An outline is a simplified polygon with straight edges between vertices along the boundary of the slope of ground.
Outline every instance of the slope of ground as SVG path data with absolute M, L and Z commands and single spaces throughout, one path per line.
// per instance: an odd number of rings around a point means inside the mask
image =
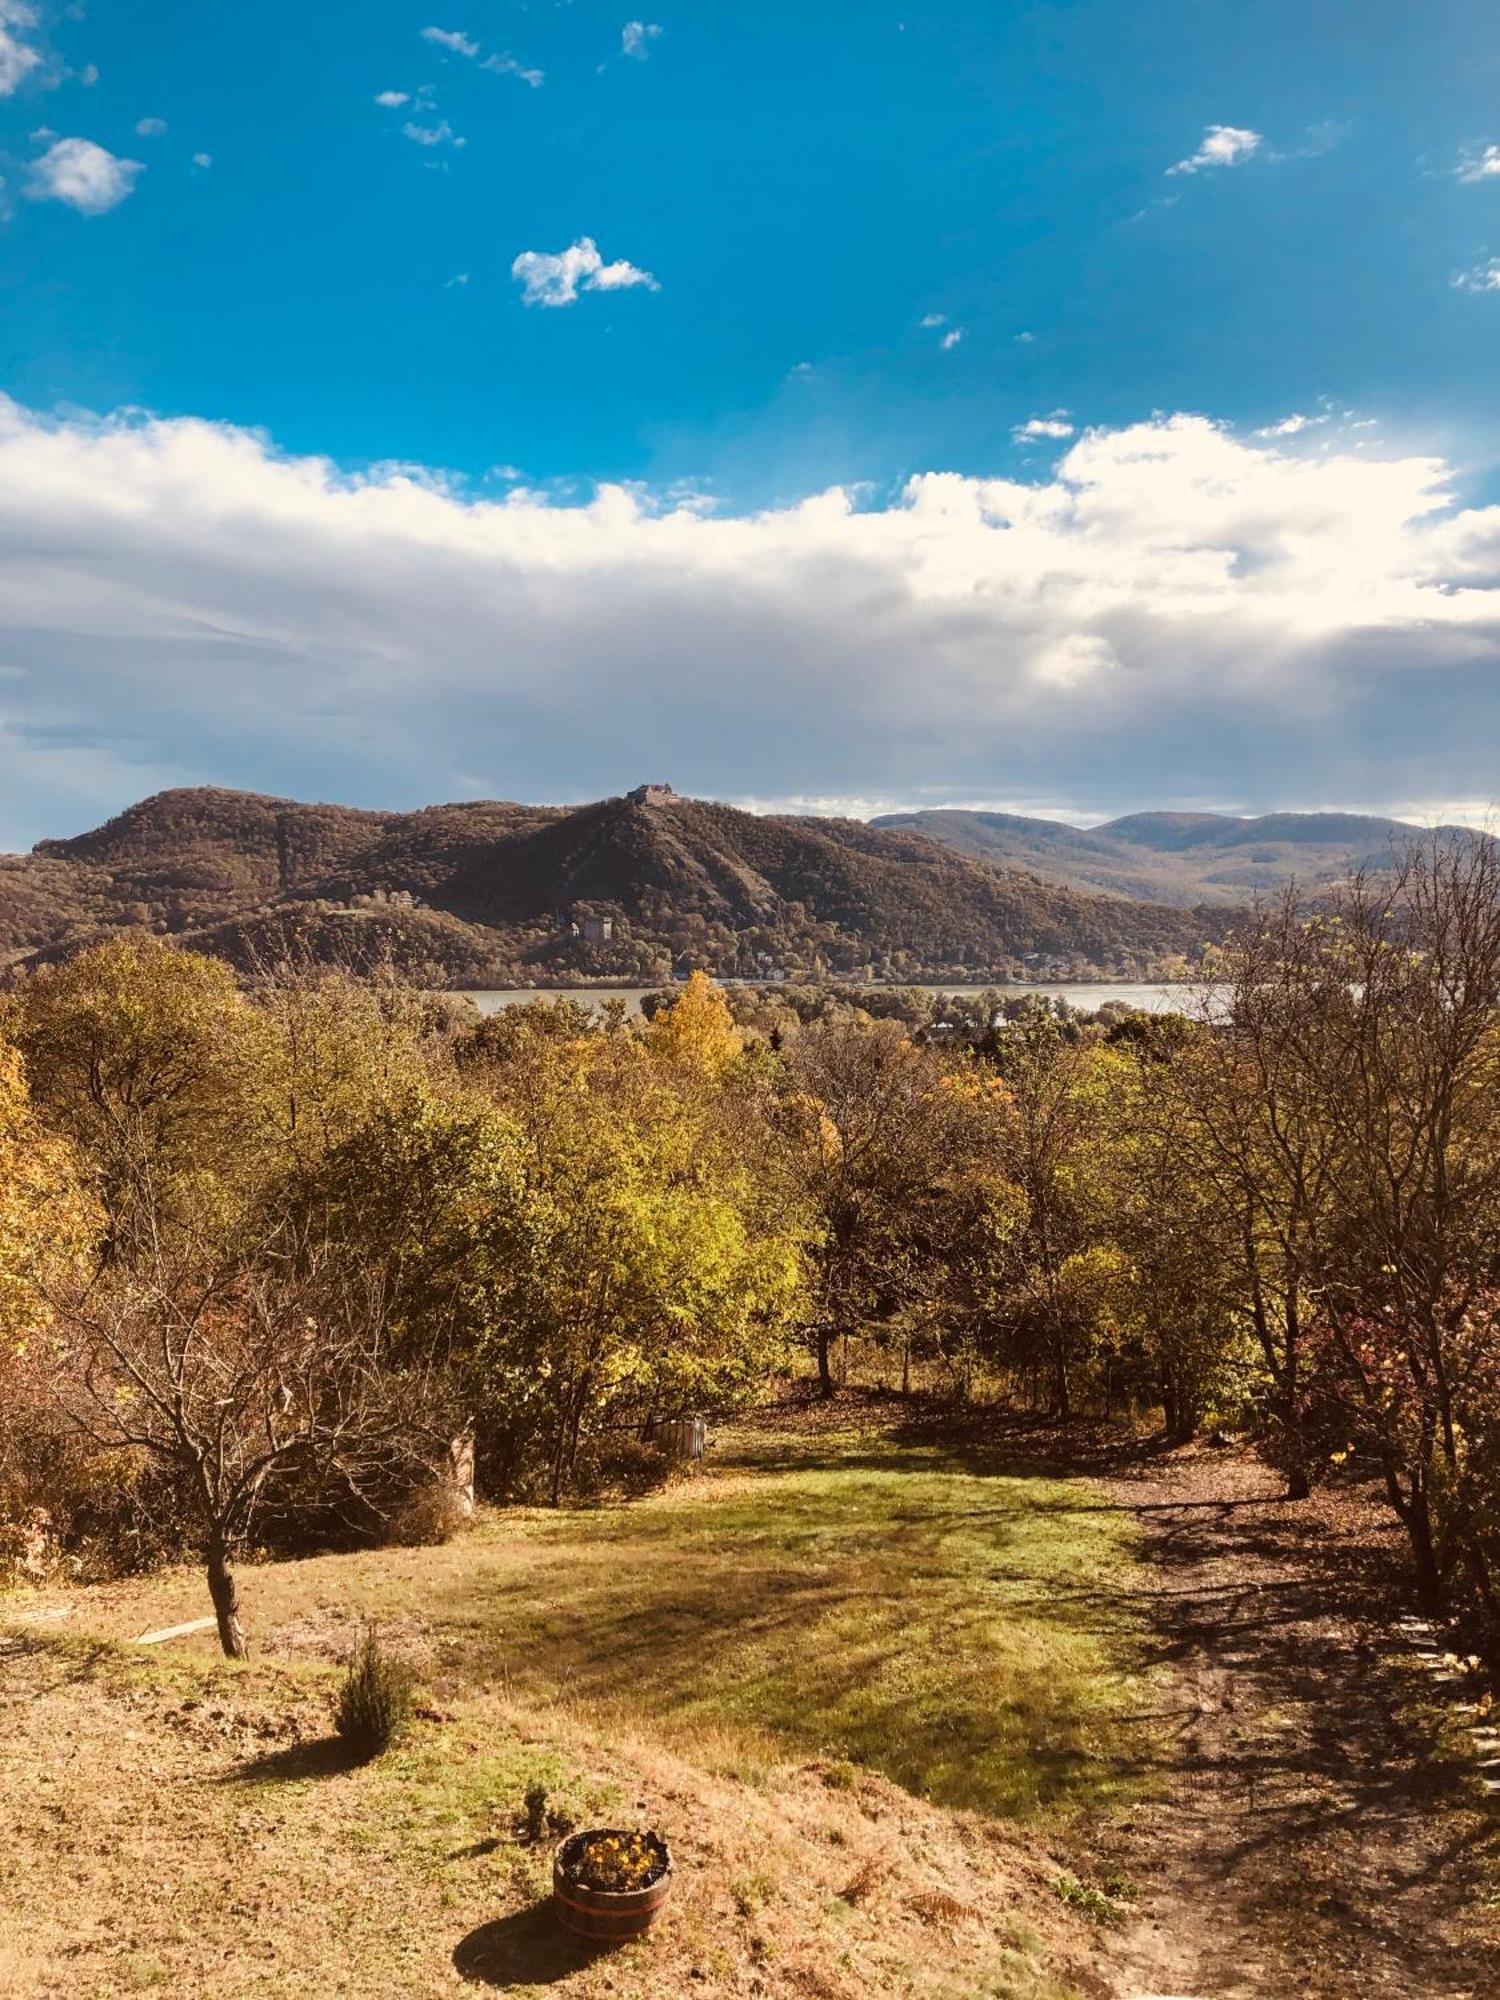
M 594 1995 L 932 1996 L 932 2000 L 1072 2000 L 1101 1994 L 1098 1929 L 1058 1892 L 1068 1878 L 1049 1844 L 1076 1822 L 1137 1794 L 1148 1753 L 1129 1585 L 1129 1525 L 1055 1482 L 968 1469 L 935 1444 L 907 1445 L 844 1415 L 829 1426 L 747 1429 L 720 1451 L 715 1471 L 645 1502 L 575 1514 L 504 1513 L 447 1548 L 312 1559 L 248 1571 L 243 1586 L 258 1658 L 244 1669 L 217 1661 L 202 1634 L 143 1649 L 129 1642 L 147 1629 L 202 1615 L 202 1582 L 186 1573 L 9 1603 L 0 1681 L 0 1801 L 13 1836 L 0 1853 L 0 1989 L 17 1993 L 443 1994 L 473 1986 Z M 680 1873 L 668 1919 L 644 1947 L 594 1960 L 563 1944 L 545 1907 L 546 1851 L 516 1841 L 514 1817 L 534 1782 L 576 1817 L 659 1821 L 672 1839 Z M 430 1704 L 405 1748 L 366 1770 L 341 1770 L 325 1742 L 334 1664 L 367 1616 L 419 1664 Z M 1092 1607 L 1080 1617 L 1068 1583 L 1088 1582 Z
M 880 828 L 920 832 L 970 857 L 1003 867 L 1026 869 L 1044 879 L 1110 895 L 1185 906 L 1242 904 L 1258 893 L 1272 893 L 1294 878 L 1312 890 L 1346 880 L 1356 868 L 1385 869 L 1403 842 L 1427 836 L 1424 829 L 1378 816 L 1331 813 L 1286 813 L 1244 818 L 1208 813 L 1139 813 L 1089 828 L 1001 813 L 939 809 L 879 816 L 872 824 Z M 1462 828 L 1439 829 L 1462 839 L 1482 838 Z
M 640 1504 L 575 1513 L 505 1512 L 451 1546 L 266 1565 L 244 1577 L 257 1660 L 229 1667 L 201 1633 L 141 1648 L 143 1630 L 203 1614 L 202 1582 L 190 1573 L 0 1601 L 0 1799 L 12 1837 L 0 1850 L 0 1989 L 19 1996 L 137 1992 L 366 1996 L 492 1990 L 676 2000 L 684 1993 L 918 2000 L 1495 2000 L 1500 1993 L 1500 1805 L 1484 1785 L 1461 1689 L 1422 1668 L 1405 1634 L 1399 1549 L 1374 1501 L 1356 1491 L 1287 1504 L 1264 1469 L 1232 1452 L 1160 1453 L 1084 1426 L 1062 1432 L 982 1413 L 962 1423 L 889 1400 L 775 1413 L 726 1439 L 711 1473 Z M 565 1944 L 546 1910 L 546 1851 L 518 1838 L 517 1808 L 534 1783 L 573 1816 L 662 1823 L 680 1865 L 669 1918 L 646 1944 L 596 1960 Z M 406 1746 L 363 1771 L 341 1767 L 326 1738 L 334 1664 L 367 1616 L 420 1665 L 428 1702 Z
M 250 966 L 291 946 L 324 961 L 362 963 L 381 956 L 447 984 L 509 984 L 557 977 L 659 980 L 684 961 L 724 974 L 874 970 L 884 976 L 1003 977 L 1021 971 L 1028 953 L 1064 960 L 1067 972 L 1147 973 L 1199 948 L 1223 927 L 1213 912 L 1190 913 L 1088 893 L 976 862 L 916 833 L 875 830 L 859 822 L 755 815 L 700 801 L 614 799 L 571 809 L 480 803 L 385 815 L 220 790 L 161 793 L 78 839 L 44 842 L 31 857 L 0 859 L 0 965 L 60 957 L 103 933 L 162 933 Z
M 1374 1499 L 1326 1494 L 1288 1504 L 1264 1467 L 1211 1454 L 1189 1454 L 1115 1482 L 1116 1499 L 1143 1523 L 1152 1618 L 1172 1679 L 1167 1795 L 1137 1808 L 1127 1831 L 1113 1835 L 1119 1864 L 1141 1884 L 1146 1915 L 1125 1934 L 1118 1962 L 1126 1995 L 1183 1994 L 1210 2000 L 1348 2000 L 1493 2000 L 1500 1991 L 1500 1803 L 1484 1788 L 1457 1687 L 1426 1675 L 1403 1634 L 1400 1549 Z

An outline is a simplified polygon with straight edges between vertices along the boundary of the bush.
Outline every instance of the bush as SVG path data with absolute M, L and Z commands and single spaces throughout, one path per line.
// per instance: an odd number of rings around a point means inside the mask
M 408 1664 L 384 1652 L 374 1627 L 370 1627 L 348 1664 L 335 1709 L 335 1728 L 356 1761 L 367 1762 L 385 1751 L 401 1738 L 410 1720 L 414 1693 L 414 1677 Z
M 404 1546 L 435 1546 L 448 1542 L 470 1524 L 470 1513 L 451 1481 L 439 1480 L 422 1484 L 395 1508 L 390 1523 L 390 1539 Z
M 674 1471 L 673 1461 L 658 1445 L 625 1432 L 607 1432 L 583 1448 L 575 1468 L 574 1489 L 581 1498 L 593 1498 L 606 1493 L 618 1493 L 631 1498 L 640 1497 L 665 1485 Z

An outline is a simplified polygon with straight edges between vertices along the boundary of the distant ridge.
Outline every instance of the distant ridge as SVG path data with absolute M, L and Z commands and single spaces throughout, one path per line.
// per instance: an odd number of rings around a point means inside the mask
M 884 829 L 920 832 L 975 860 L 1030 871 L 1042 879 L 1113 896 L 1180 906 L 1236 904 L 1283 886 L 1294 877 L 1311 890 L 1329 887 L 1360 867 L 1383 868 L 1400 845 L 1432 831 L 1385 817 L 1335 812 L 1279 813 L 1247 818 L 1214 813 L 1142 812 L 1083 830 L 1065 823 L 997 812 L 936 809 L 879 816 L 870 823 Z M 1465 828 L 1436 829 L 1463 839 L 1489 838 Z
M 0 858 L 0 968 L 45 963 L 110 934 L 159 934 L 247 967 L 290 951 L 329 963 L 388 960 L 435 983 L 454 986 L 655 981 L 697 964 L 725 976 L 973 979 L 1170 976 L 1223 928 L 1227 913 L 1104 896 L 972 857 L 916 828 L 793 816 L 761 816 L 677 795 L 662 783 L 577 808 L 476 801 L 391 814 L 206 787 L 160 793 L 77 837 L 42 841 L 30 856 Z

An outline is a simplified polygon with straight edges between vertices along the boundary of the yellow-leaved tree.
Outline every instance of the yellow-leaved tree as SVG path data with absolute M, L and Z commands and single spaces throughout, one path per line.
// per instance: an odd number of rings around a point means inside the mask
M 43 1129 L 32 1108 L 18 1051 L 0 1040 L 0 1365 L 23 1357 L 49 1318 L 48 1292 L 82 1248 L 89 1228 L 90 1210 L 76 1176 L 69 1144 Z

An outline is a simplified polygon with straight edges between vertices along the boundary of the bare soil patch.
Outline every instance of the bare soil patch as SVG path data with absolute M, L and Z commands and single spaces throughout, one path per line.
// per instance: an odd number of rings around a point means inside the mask
M 1369 1494 L 1323 1494 L 1290 1504 L 1267 1469 L 1239 1456 L 1202 1449 L 1117 1472 L 1108 1492 L 1142 1522 L 1153 1626 L 1171 1682 L 1163 1719 L 1165 1798 L 1137 1809 L 1101 1843 L 1143 1888 L 1144 1916 L 1123 1936 L 1116 1961 L 1121 1996 L 1195 1995 L 1207 2000 L 1345 2000 L 1357 1995 L 1390 2000 L 1492 2000 L 1500 1991 L 1500 1817 L 1481 1791 L 1454 1700 L 1433 1689 L 1402 1633 L 1404 1563 L 1399 1538 Z

